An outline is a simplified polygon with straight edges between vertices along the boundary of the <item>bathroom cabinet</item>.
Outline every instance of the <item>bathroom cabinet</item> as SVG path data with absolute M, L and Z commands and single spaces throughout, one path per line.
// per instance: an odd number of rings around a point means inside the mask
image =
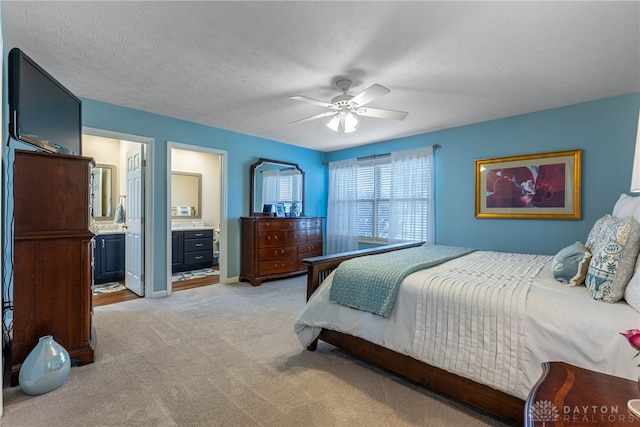
M 176 230 L 172 231 L 172 272 L 177 272 L 208 268 L 212 266 L 214 260 L 213 253 L 213 229 L 191 229 L 187 230 Z
M 94 284 L 103 284 L 108 282 L 121 281 L 125 280 L 125 233 L 116 233 L 114 234 L 96 235 L 94 242 Z
M 13 178 L 14 219 L 13 314 L 13 332 L 10 347 L 11 386 L 17 385 L 19 371 L 23 361 L 42 336 L 50 335 L 67 350 L 73 364 L 85 364 L 93 362 L 96 337 L 92 326 L 91 257 L 91 242 L 94 235 L 89 229 L 89 186 L 91 170 L 94 165 L 93 159 L 84 157 L 31 151 L 15 150 Z

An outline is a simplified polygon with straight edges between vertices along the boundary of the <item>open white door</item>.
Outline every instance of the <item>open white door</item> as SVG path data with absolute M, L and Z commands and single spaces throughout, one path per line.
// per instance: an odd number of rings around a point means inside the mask
M 127 227 L 125 241 L 125 267 L 126 271 L 125 284 L 128 289 L 140 296 L 144 296 L 144 234 L 143 213 L 144 199 L 143 190 L 144 186 L 143 159 L 144 144 L 134 144 L 136 147 L 126 152 L 126 186 L 127 190 L 125 215 Z

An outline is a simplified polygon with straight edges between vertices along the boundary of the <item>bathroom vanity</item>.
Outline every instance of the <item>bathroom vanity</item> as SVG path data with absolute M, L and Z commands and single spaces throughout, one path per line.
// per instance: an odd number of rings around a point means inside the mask
M 196 228 L 176 229 L 172 230 L 172 273 L 206 268 L 210 268 L 216 261 L 214 258 L 214 244 L 213 246 L 214 229 L 210 227 Z
M 111 232 L 109 233 L 101 233 L 94 237 L 94 284 L 103 284 L 108 282 L 125 281 L 125 234 L 122 232 Z

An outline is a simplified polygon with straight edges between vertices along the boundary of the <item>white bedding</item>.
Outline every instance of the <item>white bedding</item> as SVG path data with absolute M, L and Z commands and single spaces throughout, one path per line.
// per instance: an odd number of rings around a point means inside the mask
M 519 352 L 513 352 L 505 366 L 512 365 L 517 375 L 517 381 L 511 381 L 507 387 L 501 379 L 483 377 L 471 379 L 524 399 L 541 374 L 541 362 L 561 360 L 581 367 L 635 380 L 638 374 L 633 350 L 619 333 L 639 326 L 640 314 L 624 302 L 610 304 L 592 299 L 585 287 L 566 287 L 553 279 L 550 267 L 551 257 L 544 257 L 546 263 L 525 292 L 524 311 L 521 315 L 520 325 L 510 325 L 519 331 Z M 306 347 L 315 339 L 323 328 L 339 331 L 353 335 L 436 366 L 465 376 L 465 372 L 459 372 L 455 366 L 440 366 L 432 360 L 426 360 L 414 346 L 416 326 L 416 302 L 422 293 L 423 284 L 431 282 L 434 277 L 488 252 L 478 251 L 432 268 L 413 273 L 405 279 L 398 295 L 394 309 L 388 318 L 353 309 L 329 302 L 330 283 L 333 275 L 329 276 L 313 295 L 295 322 L 294 329 L 302 345 Z M 464 358 L 475 354 L 473 348 L 467 353 L 456 353 L 458 365 L 465 366 Z

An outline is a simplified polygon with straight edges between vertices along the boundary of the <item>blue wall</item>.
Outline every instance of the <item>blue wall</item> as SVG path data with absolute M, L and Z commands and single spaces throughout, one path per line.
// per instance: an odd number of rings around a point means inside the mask
M 632 164 L 640 104 L 640 93 L 627 95 L 445 130 L 328 153 L 325 160 L 332 161 L 402 150 L 435 144 L 442 145 L 435 153 L 436 244 L 468 246 L 480 249 L 549 254 L 555 254 L 560 248 L 579 240 L 584 242 L 593 223 L 605 213 L 610 213 L 620 194 L 629 192 Z M 582 148 L 582 220 L 475 219 L 475 160 Z

